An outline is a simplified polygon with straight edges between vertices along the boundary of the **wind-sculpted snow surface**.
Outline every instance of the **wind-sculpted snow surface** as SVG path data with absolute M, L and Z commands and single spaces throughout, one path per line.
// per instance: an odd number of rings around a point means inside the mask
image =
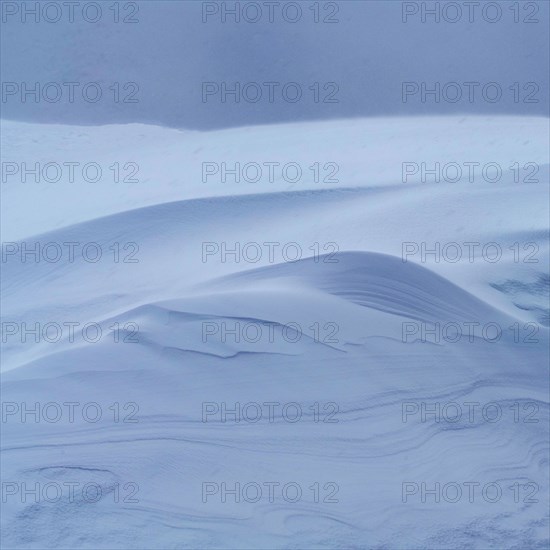
M 538 183 L 517 183 L 509 173 L 499 182 L 430 183 L 389 178 L 380 159 L 365 156 L 354 169 L 355 178 L 336 184 L 277 189 L 275 182 L 254 193 L 250 185 L 230 190 L 186 186 L 187 164 L 157 182 L 141 182 L 135 203 L 125 208 L 120 194 L 109 204 L 76 203 L 72 212 L 55 204 L 56 184 L 20 183 L 50 210 L 25 223 L 18 186 L 11 182 L 4 206 L 22 230 L 3 242 L 2 545 L 7 548 L 508 548 L 547 548 L 549 488 L 548 172 L 543 131 L 526 150 L 514 160 L 539 163 Z M 272 131 L 286 156 L 287 141 L 300 133 L 311 135 L 313 153 L 321 144 L 312 128 L 368 135 L 371 121 L 328 123 L 227 131 L 226 149 L 220 154 L 216 135 L 200 135 L 214 158 L 238 158 L 245 141 Z M 419 122 L 418 135 L 433 123 L 443 133 L 462 123 L 476 130 L 479 144 L 499 139 L 500 162 L 510 164 L 521 127 L 543 128 L 549 121 L 497 118 L 484 126 L 476 118 Z M 85 128 L 81 151 L 75 128 L 44 128 L 43 157 L 66 135 L 81 159 L 92 135 L 110 136 L 105 128 Z M 479 242 L 473 256 L 422 255 L 422 243 L 435 244 Z M 34 129 L 24 124 L 8 123 L 23 157 Z M 491 161 L 491 150 L 480 148 L 478 159 L 462 158 L 455 142 L 442 156 L 457 161 Z M 178 132 L 143 127 L 144 135 L 155 135 L 175 151 Z M 48 243 L 59 243 L 63 254 L 53 262 L 41 255 Z M 483 243 L 496 243 L 503 253 L 497 262 L 483 252 Z M 382 135 L 383 144 L 408 141 L 396 129 Z M 136 145 L 136 157 L 154 159 L 153 149 Z M 87 195 L 82 182 L 65 192 Z M 40 251 L 38 257 L 21 254 L 24 245 Z M 95 243 L 86 259 L 82 257 L 82 243 Z M 437 159 L 436 142 L 426 156 Z M 64 243 L 78 243 L 70 256 Z M 126 128 L 112 128 L 113 136 L 123 135 Z M 368 177 L 360 178 L 362 161 Z

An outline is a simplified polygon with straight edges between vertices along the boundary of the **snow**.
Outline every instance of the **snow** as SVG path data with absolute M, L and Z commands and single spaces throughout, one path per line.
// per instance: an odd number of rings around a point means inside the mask
M 64 173 L 59 182 L 21 180 L 18 174 L 2 180 L 2 321 L 19 333 L 3 333 L 2 402 L 18 405 L 18 411 L 3 408 L 2 481 L 17 484 L 17 495 L 3 494 L 3 546 L 17 548 L 542 548 L 548 545 L 548 352 L 549 120 L 541 117 L 452 117 L 359 119 L 258 126 L 206 132 L 182 131 L 138 124 L 91 127 L 2 122 L 4 163 L 95 162 L 103 168 L 103 178 L 95 183 Z M 296 162 L 305 170 L 303 179 L 291 184 L 280 175 L 255 183 L 202 177 L 202 162 Z M 493 184 L 477 172 L 473 181 L 402 180 L 403 162 L 500 164 L 503 177 Z M 503 256 L 494 263 L 479 255 L 453 262 L 416 254 L 402 260 L 404 243 L 498 243 Z M 21 485 L 79 483 L 73 503 L 65 490 L 57 502 L 21 498 Z M 58 262 L 22 260 L 21 247 L 78 242 L 74 259 L 64 251 Z M 78 323 L 73 339 L 65 329 L 57 342 L 21 338 L 20 325 Z M 421 330 L 479 322 L 471 338 L 423 338 Z M 458 403 L 464 415 L 457 421 L 421 416 L 422 405 Z M 464 492 L 458 502 L 421 495 L 421 485 L 458 484 Z M 222 485 L 257 483 L 263 490 L 260 500 L 220 496 Z M 63 412 L 58 421 L 22 419 L 20 408 L 58 404 Z M 256 422 L 221 414 L 222 403 L 233 410 L 236 403 L 261 405 L 262 417 Z M 338 164 L 337 182 L 313 182 L 309 168 L 314 162 Z M 112 163 L 137 163 L 137 183 L 112 182 Z M 220 255 L 221 243 L 261 252 L 255 263 Z M 538 164 L 537 182 L 514 181 L 510 165 Z M 103 255 L 97 262 L 85 261 L 80 252 L 84 243 L 96 243 Z M 83 501 L 79 490 L 89 482 L 102 489 L 97 503 Z M 81 326 L 97 322 L 103 333 L 97 344 L 82 336 Z M 83 404 L 97 402 L 103 415 L 96 423 L 81 413 Z M 491 503 L 481 492 L 488 483 L 502 487 L 502 497 Z M 287 483 L 299 484 L 303 496 L 296 502 L 280 490 Z M 491 342 L 480 330 L 491 324 L 502 328 L 500 340 Z M 262 332 L 257 341 L 242 336 L 246 325 Z M 526 243 L 536 243 L 535 262 L 526 262 Z M 296 243 L 301 257 L 289 262 L 288 243 Z M 79 403 L 70 422 L 67 402 Z M 478 483 L 472 500 L 468 495 L 469 482 Z M 277 483 L 271 500 L 265 483 Z M 472 419 L 466 403 L 478 403 Z M 266 403 L 279 403 L 271 416 Z M 503 417 L 491 422 L 495 408 Z M 279 243 L 270 255 L 267 243 Z M 113 261 L 117 242 L 120 262 Z

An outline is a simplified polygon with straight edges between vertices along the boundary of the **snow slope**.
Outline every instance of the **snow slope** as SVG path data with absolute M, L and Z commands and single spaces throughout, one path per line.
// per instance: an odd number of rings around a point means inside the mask
M 13 407 L 3 410 L 2 477 L 17 494 L 5 494 L 2 545 L 17 548 L 542 548 L 548 546 L 548 353 L 548 233 L 549 227 L 548 120 L 540 118 L 450 118 L 357 120 L 270 126 L 200 133 L 143 126 L 69 127 L 3 122 L 4 162 L 97 162 L 107 175 L 113 162 L 139 164 L 139 182 L 87 181 L 23 182 L 15 176 L 2 181 L 2 241 L 3 403 Z M 201 180 L 202 162 L 298 162 L 305 176 L 297 183 Z M 500 164 L 503 177 L 493 184 L 478 173 L 473 181 L 402 181 L 402 162 Z M 478 253 L 455 262 L 414 254 L 402 261 L 403 242 L 432 246 L 436 243 L 497 243 L 503 256 L 493 263 Z M 21 247 L 94 242 L 104 253 L 96 263 L 64 253 L 57 262 L 22 260 Z M 24 487 L 90 483 L 102 490 L 97 503 L 63 492 L 55 502 L 20 494 Z M 66 329 L 55 342 L 21 336 L 21 325 L 78 323 L 74 339 Z M 21 416 L 23 406 L 59 404 L 63 415 L 54 421 Z M 339 164 L 337 182 L 315 183 L 308 168 L 314 162 Z M 516 181 L 509 165 L 536 163 L 538 182 Z M 222 484 L 256 484 L 237 502 L 233 494 L 222 495 Z M 218 254 L 222 243 L 249 251 L 255 261 Z M 95 344 L 79 330 L 86 323 L 98 323 L 103 335 Z M 95 402 L 104 414 L 95 422 L 81 412 L 82 404 Z M 465 328 L 477 323 L 471 337 L 439 332 L 442 326 Z M 248 416 L 221 415 L 220 408 L 234 409 L 251 402 Z M 119 243 L 121 258 L 131 252 L 136 262 L 113 261 L 113 243 Z M 422 414 L 427 406 L 447 410 L 448 416 Z M 74 419 L 66 413 L 66 402 L 78 403 Z M 483 328 L 501 328 L 499 340 Z M 264 403 L 279 403 L 270 416 Z M 438 488 L 438 499 L 422 490 Z M 265 243 L 278 243 L 271 256 Z M 463 415 L 452 420 L 457 403 Z M 439 339 L 422 332 L 435 328 Z M 294 483 L 286 496 L 280 487 Z M 262 418 L 251 421 L 260 405 Z M 457 484 L 463 494 L 453 502 Z M 255 487 L 264 489 L 255 502 Z

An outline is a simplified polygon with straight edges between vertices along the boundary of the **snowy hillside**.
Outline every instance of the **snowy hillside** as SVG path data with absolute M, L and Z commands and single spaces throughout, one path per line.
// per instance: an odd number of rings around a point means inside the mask
M 140 124 L 87 127 L 2 121 L 2 450 L 3 546 L 10 548 L 540 548 L 548 546 L 549 387 L 549 122 L 546 117 L 458 117 L 358 119 L 248 127 L 206 132 L 182 131 Z

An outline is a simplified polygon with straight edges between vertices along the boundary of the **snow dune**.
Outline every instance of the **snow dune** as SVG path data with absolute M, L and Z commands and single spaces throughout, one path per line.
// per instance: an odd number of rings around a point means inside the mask
M 358 120 L 248 128 L 207 133 L 185 132 L 136 125 L 92 128 L 41 126 L 4 121 L 8 161 L 48 161 L 67 149 L 82 163 L 92 150 L 101 166 L 133 160 L 140 165 L 140 183 L 34 182 L 7 181 L 3 184 L 3 323 L 98 323 L 104 336 L 95 344 L 66 332 L 54 343 L 3 335 L 3 401 L 11 403 L 98 403 L 104 415 L 93 423 L 78 411 L 73 421 L 23 421 L 18 410 L 3 423 L 3 480 L 21 484 L 95 483 L 102 495 L 95 504 L 63 495 L 54 503 L 8 496 L 2 516 L 4 546 L 23 548 L 276 548 L 541 548 L 548 544 L 548 241 L 548 119 L 464 117 L 460 118 Z M 288 182 L 201 183 L 201 160 L 221 161 L 334 162 L 341 166 L 337 183 Z M 402 182 L 402 162 L 497 162 L 505 168 L 501 181 Z M 479 256 L 452 263 L 414 254 L 403 261 L 403 243 L 497 242 L 504 255 L 494 264 Z M 59 261 L 20 261 L 23 242 L 43 247 L 52 242 L 96 243 L 106 255 L 94 263 L 63 255 Z M 264 489 L 259 500 L 221 496 L 223 485 L 254 483 Z M 514 182 L 510 164 L 537 163 L 539 183 Z M 423 486 L 459 485 L 463 493 L 459 500 L 422 495 Z M 136 262 L 113 262 L 112 243 L 137 243 Z M 219 253 L 221 245 L 262 252 L 254 263 Z M 536 243 L 536 264 L 516 260 L 515 243 Z M 463 414 L 457 419 L 422 413 L 455 403 Z M 458 339 L 451 330 L 434 339 L 429 332 L 450 324 L 465 331 Z M 136 422 L 113 421 L 113 404 L 131 404 L 121 415 Z M 295 502 L 279 491 L 289 482 L 303 492 Z M 281 251 L 289 242 L 302 254 L 293 261 Z M 497 341 L 482 332 L 489 324 L 503 329 Z M 481 490 L 502 487 L 502 496 L 491 502 Z M 234 410 L 239 402 L 240 422 L 219 409 Z M 270 500 L 266 483 L 278 483 Z M 479 484 L 470 500 L 467 483 Z M 271 257 L 266 243 L 278 243 Z M 270 414 L 264 403 L 279 403 Z M 466 403 L 477 403 L 473 417 Z

